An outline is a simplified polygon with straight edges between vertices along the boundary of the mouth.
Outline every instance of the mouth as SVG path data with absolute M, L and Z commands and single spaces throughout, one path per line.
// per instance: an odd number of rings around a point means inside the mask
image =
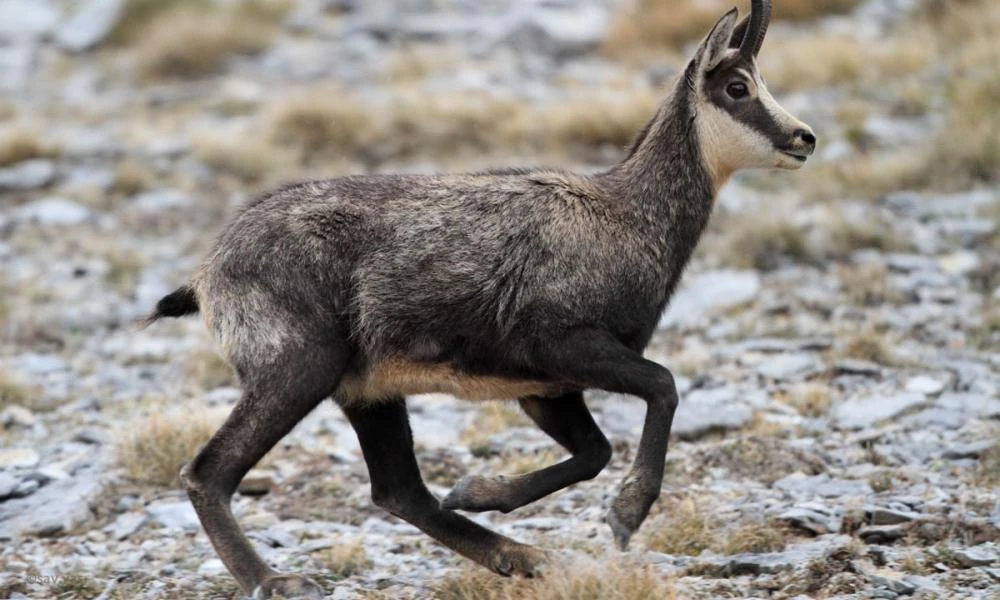
M 781 153 L 792 158 L 801 163 L 805 163 L 808 157 L 807 155 L 799 154 L 794 153 L 786 151 L 781 151 Z

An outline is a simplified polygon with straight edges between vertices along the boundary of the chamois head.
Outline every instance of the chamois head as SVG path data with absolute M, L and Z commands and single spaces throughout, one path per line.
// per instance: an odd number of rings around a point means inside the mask
M 782 108 L 770 94 L 758 69 L 756 58 L 764 39 L 771 15 L 771 0 L 753 0 L 751 14 L 737 24 L 738 10 L 734 8 L 719 20 L 700 46 L 685 75 L 695 107 L 695 125 L 703 156 L 717 183 L 723 182 L 735 171 L 748 168 L 768 168 L 799 169 L 814 151 L 816 139 L 812 129 Z

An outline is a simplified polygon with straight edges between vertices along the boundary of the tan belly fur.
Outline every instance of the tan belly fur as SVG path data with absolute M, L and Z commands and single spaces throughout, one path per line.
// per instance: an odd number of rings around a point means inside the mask
M 457 370 L 451 365 L 438 363 L 421 363 L 400 359 L 391 359 L 373 366 L 364 374 L 345 377 L 336 393 L 337 398 L 344 401 L 361 400 L 375 400 L 400 396 L 434 393 L 448 394 L 466 400 L 476 401 L 513 399 L 524 396 L 537 395 L 545 396 L 559 393 L 559 386 L 538 381 L 518 380 L 492 376 L 471 375 Z

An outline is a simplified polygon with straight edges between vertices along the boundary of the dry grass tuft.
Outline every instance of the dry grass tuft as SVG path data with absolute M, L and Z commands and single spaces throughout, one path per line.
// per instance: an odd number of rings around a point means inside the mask
M 186 364 L 186 375 L 201 390 L 206 391 L 221 387 L 234 386 L 238 385 L 238 379 L 232 367 L 213 349 L 204 347 L 189 354 Z
M 628 566 L 604 562 L 599 564 L 595 563 L 576 564 L 567 568 L 553 568 L 540 579 L 526 579 L 520 578 L 502 579 L 480 568 L 465 570 L 448 577 L 433 587 L 431 597 L 437 600 L 674 600 L 677 596 L 671 580 L 648 566 Z
M 774 270 L 789 262 L 812 264 L 816 259 L 801 228 L 787 220 L 768 215 L 761 214 L 760 216 L 744 218 L 742 214 L 738 218 L 728 219 L 726 228 L 723 232 L 721 255 L 727 264 L 740 268 L 752 268 L 765 271 Z
M 155 413 L 137 423 L 119 440 L 116 450 L 118 463 L 123 467 L 127 476 L 133 480 L 164 487 L 177 487 L 179 483 L 179 473 L 184 464 L 191 460 L 211 437 L 217 427 L 203 412 L 190 409 L 167 414 Z
M 212 168 L 232 176 L 244 183 L 249 184 L 272 180 L 277 174 L 287 171 L 293 162 L 291 156 L 280 148 L 260 140 L 236 138 L 222 138 L 205 136 L 195 141 L 194 150 L 196 156 Z
M 61 574 L 47 591 L 55 598 L 62 600 L 80 600 L 98 597 L 104 589 L 104 584 L 91 574 L 80 570 L 75 570 L 69 573 Z
M 724 469 L 729 473 L 728 477 L 750 480 L 759 480 L 770 484 L 791 473 L 800 472 L 814 475 L 823 472 L 826 467 L 821 460 L 803 450 L 792 446 L 779 439 L 760 436 L 752 436 L 724 442 L 699 452 L 694 459 L 693 473 L 704 475 L 711 469 Z
M 605 52 L 612 56 L 621 56 L 637 52 L 667 48 L 676 49 L 687 43 L 700 39 L 708 33 L 714 23 L 732 6 L 732 2 L 721 0 L 636 0 L 631 8 L 619 14 L 604 45 Z M 848 12 L 859 4 L 861 0 L 829 0 L 822 2 L 811 0 L 787 0 L 775 3 L 773 13 L 774 20 L 810 20 L 821 16 Z M 740 15 L 748 14 L 751 4 L 747 1 L 739 1 Z
M 492 402 L 484 404 L 477 405 L 475 417 L 463 431 L 460 436 L 460 440 L 470 448 L 475 448 L 487 444 L 489 437 L 515 427 L 531 426 L 532 422 L 518 407 L 511 403 L 505 402 Z
M 1000 487 L 1000 444 L 989 449 L 980 456 L 975 475 L 975 481 L 977 485 L 984 487 Z
M 895 357 L 889 340 L 886 335 L 879 333 L 872 328 L 867 328 L 848 337 L 840 342 L 840 357 L 855 358 L 889 366 L 895 364 Z
M 0 409 L 7 406 L 16 405 L 31 409 L 37 409 L 40 403 L 41 393 L 40 389 L 25 384 L 4 371 L 0 371 Z
M 888 268 L 882 263 L 867 263 L 856 266 L 845 266 L 838 269 L 838 276 L 840 280 L 843 292 L 854 305 L 861 306 L 876 306 L 888 303 L 897 304 L 903 300 L 902 295 L 890 285 Z
M 499 152 L 554 152 L 584 155 L 605 147 L 623 148 L 654 114 L 659 99 L 652 90 L 623 94 L 602 93 L 537 107 L 524 102 L 480 93 L 439 94 L 417 89 L 396 89 L 390 100 L 363 99 L 343 90 L 329 89 L 306 92 L 271 107 L 267 119 L 272 142 L 295 151 L 300 163 L 307 166 L 352 157 L 371 167 L 389 161 L 433 156 L 437 159 Z
M 162 0 L 126 0 L 123 7 L 122 13 L 108 37 L 110 43 L 120 45 L 133 42 L 141 38 L 151 24 L 158 19 L 171 12 L 183 9 L 204 9 L 210 6 L 211 0 L 173 0 L 169 2 Z
M 850 83 L 860 78 L 868 58 L 864 47 L 854 38 L 838 35 L 820 36 L 810 35 L 771 41 L 771 46 L 761 53 L 761 70 L 766 74 L 768 86 L 777 92 L 806 89 Z
M 116 250 L 105 257 L 108 262 L 109 268 L 105 276 L 105 281 L 120 294 L 131 294 L 135 289 L 142 271 L 145 265 L 139 253 L 120 250 Z
M 35 158 L 50 158 L 59 154 L 59 150 L 56 146 L 45 140 L 41 133 L 35 130 L 27 128 L 16 128 L 0 135 L 0 167 Z
M 819 418 L 827 414 L 831 403 L 831 390 L 829 386 L 813 383 L 807 383 L 791 387 L 783 397 L 784 402 L 795 408 L 802 416 L 813 418 Z
M 332 547 L 326 554 L 323 563 L 331 576 L 338 580 L 349 578 L 370 569 L 373 563 L 360 540 Z
M 912 249 L 912 243 L 905 240 L 896 232 L 888 227 L 869 220 L 861 221 L 835 217 L 823 227 L 822 231 L 824 239 L 818 252 L 828 259 L 843 260 L 855 251 L 863 249 L 875 249 L 885 252 L 902 252 Z
M 711 516 L 692 498 L 684 498 L 671 502 L 665 499 L 661 501 L 664 517 L 653 523 L 647 536 L 647 546 L 652 550 L 669 554 L 696 556 L 717 544 L 718 540 Z
M 781 525 L 774 525 L 762 522 L 756 522 L 743 525 L 726 534 L 725 540 L 719 546 L 719 551 L 724 554 L 759 553 L 784 551 L 786 544 L 786 538 L 789 532 Z
M 151 189 L 155 176 L 151 169 L 134 160 L 129 159 L 125 159 L 118 164 L 115 171 L 115 181 L 110 191 L 127 197 Z
M 221 71 L 229 58 L 235 55 L 258 53 L 269 46 L 278 27 L 275 15 L 261 7 L 268 3 L 244 2 L 228 9 L 210 10 L 188 8 L 172 11 L 152 21 L 146 29 L 138 43 L 140 73 L 148 79 L 189 79 L 202 77 Z

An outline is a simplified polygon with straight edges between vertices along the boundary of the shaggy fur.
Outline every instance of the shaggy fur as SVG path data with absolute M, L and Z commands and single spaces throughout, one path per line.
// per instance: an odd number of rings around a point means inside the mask
M 648 413 L 633 465 L 607 515 L 617 543 L 624 548 L 659 494 L 669 433 L 678 399 L 671 373 L 641 355 L 710 217 L 716 192 L 734 170 L 751 167 L 799 167 L 816 142 L 809 130 L 774 103 L 756 69 L 755 57 L 767 25 L 768 3 L 756 0 L 751 18 L 737 25 L 735 9 L 718 21 L 668 97 L 618 165 L 591 177 L 549 169 L 510 169 L 460 175 L 381 175 L 348 177 L 290 185 L 250 202 L 233 218 L 190 283 L 161 300 L 150 320 L 200 311 L 220 349 L 238 373 L 246 391 L 225 424 L 181 475 L 214 548 L 245 590 L 259 597 L 280 594 L 319 598 L 322 590 L 306 578 L 275 573 L 256 553 L 229 511 L 229 500 L 243 475 L 318 403 L 332 395 L 354 427 L 369 469 L 373 501 L 457 552 L 501 574 L 534 575 L 547 558 L 543 553 L 483 528 L 453 511 L 512 510 L 598 473 L 609 462 L 611 447 L 587 411 L 581 392 L 595 387 L 644 399 Z M 530 419 L 573 454 L 567 461 L 515 478 L 466 477 L 440 503 L 423 485 L 413 452 L 404 396 L 424 392 L 442 392 L 473 400 L 517 398 Z M 733 96 L 733 82 L 746 86 L 747 95 Z

